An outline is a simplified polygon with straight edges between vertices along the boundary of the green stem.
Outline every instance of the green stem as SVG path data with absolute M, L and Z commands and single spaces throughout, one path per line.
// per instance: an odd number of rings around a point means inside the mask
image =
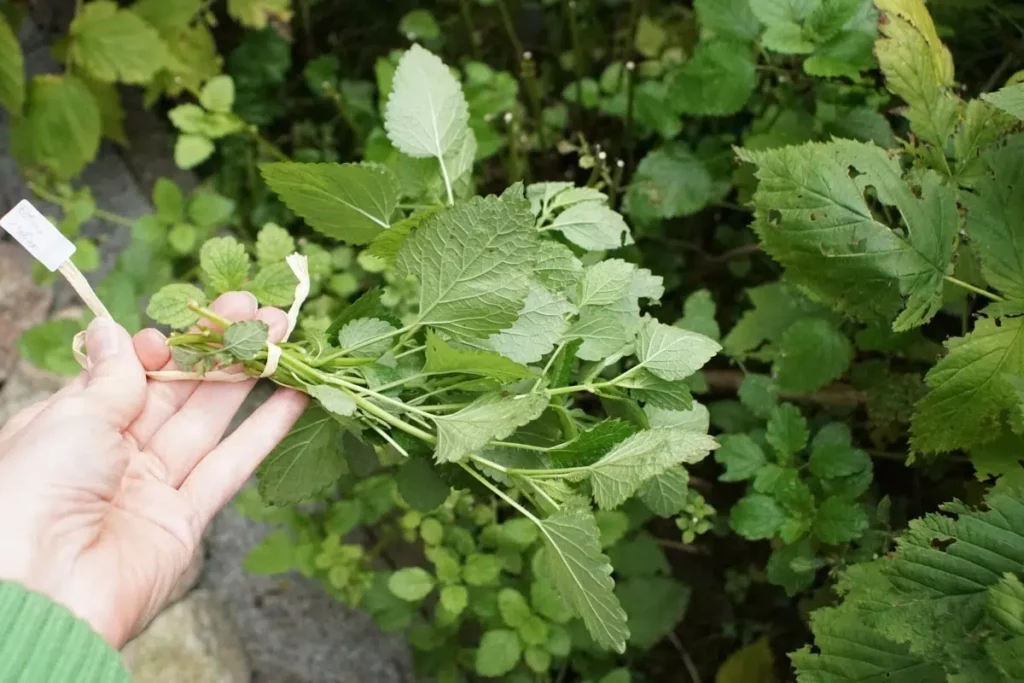
M 508 8 L 506 0 L 497 0 L 498 7 L 502 20 L 503 25 L 515 52 L 517 62 L 523 58 L 524 48 L 517 34 L 514 23 Z
M 47 190 L 38 184 L 30 181 L 27 186 L 38 196 L 45 201 L 57 205 L 66 213 L 69 200 L 61 197 Z M 125 227 L 130 228 L 134 226 L 135 221 L 102 209 L 94 209 L 94 216 L 102 220 Z
M 320 367 L 338 359 L 346 356 L 355 351 L 379 342 L 388 340 L 393 337 L 407 332 L 415 328 L 412 326 L 407 326 L 400 329 L 369 339 L 363 341 L 350 347 L 345 348 L 326 355 L 318 359 L 313 365 L 315 367 Z
M 200 306 L 194 302 L 189 302 L 187 306 L 189 309 L 206 319 L 216 324 L 226 328 L 233 324 L 233 322 L 219 315 L 206 307 Z
M 436 444 L 436 437 L 429 433 L 411 425 L 362 397 L 356 394 L 350 393 L 350 396 L 359 408 L 370 414 L 395 427 L 430 444 Z
M 261 147 L 268 152 L 279 161 L 288 162 L 292 160 L 273 143 L 265 138 L 259 131 L 258 127 L 254 125 L 248 125 L 247 130 L 250 135 L 257 143 Z
M 471 48 L 475 59 L 479 60 L 481 57 L 479 41 L 473 23 L 472 10 L 470 4 L 470 0 L 459 0 L 461 17 L 464 24 L 466 32 L 471 44 Z
M 511 506 L 540 527 L 541 525 L 541 520 L 515 501 L 504 492 L 499 489 L 490 482 L 485 477 L 478 473 L 471 467 L 464 463 L 458 463 L 463 469 Z
M 944 279 L 949 282 L 965 289 L 971 292 L 989 299 L 996 302 L 1003 302 L 1007 300 L 1003 297 L 975 286 L 951 276 L 946 275 Z

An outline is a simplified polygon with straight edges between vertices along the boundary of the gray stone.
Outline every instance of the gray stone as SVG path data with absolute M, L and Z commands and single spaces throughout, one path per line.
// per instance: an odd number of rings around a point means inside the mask
M 251 676 L 250 668 L 230 615 L 209 591 L 195 590 L 182 600 L 165 610 L 139 635 L 123 648 L 122 656 L 134 683 L 249 683 Z
M 242 568 L 242 560 L 271 528 L 243 517 L 230 506 L 216 518 L 207 538 L 209 554 L 202 584 L 223 600 L 238 624 L 239 633 L 255 672 L 253 683 L 409 683 L 413 681 L 408 651 L 403 640 L 397 636 L 383 634 L 365 613 L 350 609 L 328 597 L 316 583 L 301 576 L 266 577 L 247 574 Z
M 52 295 L 50 288 L 37 286 L 32 279 L 32 257 L 21 247 L 12 241 L 0 242 L 0 336 L 0 385 L 5 381 L 18 360 L 16 343 L 22 332 L 45 319 L 51 305 Z

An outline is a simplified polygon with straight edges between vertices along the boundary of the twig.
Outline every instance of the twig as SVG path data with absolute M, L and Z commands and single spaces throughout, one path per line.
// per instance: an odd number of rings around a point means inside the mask
M 674 632 L 670 632 L 667 636 L 669 640 L 679 653 L 685 667 L 691 679 L 692 683 L 702 683 L 702 680 L 694 663 L 687 650 Z
M 656 544 L 662 547 L 694 555 L 702 555 L 707 553 L 700 548 L 696 546 L 668 539 L 659 538 L 655 538 Z

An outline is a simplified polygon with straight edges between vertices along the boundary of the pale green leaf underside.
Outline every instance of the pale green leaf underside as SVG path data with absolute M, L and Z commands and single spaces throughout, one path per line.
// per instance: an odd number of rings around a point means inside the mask
M 452 346 L 431 331 L 427 331 L 426 360 L 422 372 L 428 374 L 460 373 L 490 377 L 502 383 L 506 383 L 532 376 L 535 374 L 532 370 L 506 357 L 490 351 L 459 349 Z
M 561 213 L 546 229 L 559 231 L 571 242 L 584 249 L 591 251 L 613 250 L 633 243 L 628 227 L 621 215 L 610 208 L 602 202 L 588 201 L 576 204 Z
M 721 346 L 713 340 L 703 335 L 648 319 L 637 335 L 636 352 L 641 366 L 662 379 L 672 381 L 682 380 L 690 376 L 721 350 Z
M 1024 83 L 1017 83 L 1017 84 L 1006 87 L 996 92 L 982 95 L 983 99 L 1002 110 L 1020 119 L 1024 120 Z
M 539 417 L 549 403 L 546 394 L 537 393 L 518 396 L 505 396 L 501 394 L 485 394 L 466 407 L 453 414 L 434 417 L 437 428 L 437 443 L 434 457 L 439 463 L 461 461 L 482 451 L 491 440 L 506 438 L 519 428 Z
M 611 576 L 612 566 L 600 549 L 600 533 L 591 511 L 580 508 L 565 508 L 539 522 L 544 539 L 547 564 L 556 588 L 577 615 L 581 617 L 590 634 L 600 646 L 623 653 L 629 634 L 626 614 L 614 594 L 614 582 Z
M 261 165 L 261 171 L 267 183 L 288 207 L 303 218 L 311 227 L 328 236 L 355 244 L 366 244 L 391 225 L 391 219 L 397 205 L 399 193 L 398 181 L 392 173 L 383 167 L 359 164 L 302 163 L 282 162 Z

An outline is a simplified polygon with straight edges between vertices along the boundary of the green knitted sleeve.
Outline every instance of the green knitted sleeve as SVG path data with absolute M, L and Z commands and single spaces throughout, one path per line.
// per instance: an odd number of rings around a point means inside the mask
M 58 604 L 15 583 L 0 582 L 0 678 L 6 683 L 127 683 L 130 679 L 118 653 L 83 621 Z

